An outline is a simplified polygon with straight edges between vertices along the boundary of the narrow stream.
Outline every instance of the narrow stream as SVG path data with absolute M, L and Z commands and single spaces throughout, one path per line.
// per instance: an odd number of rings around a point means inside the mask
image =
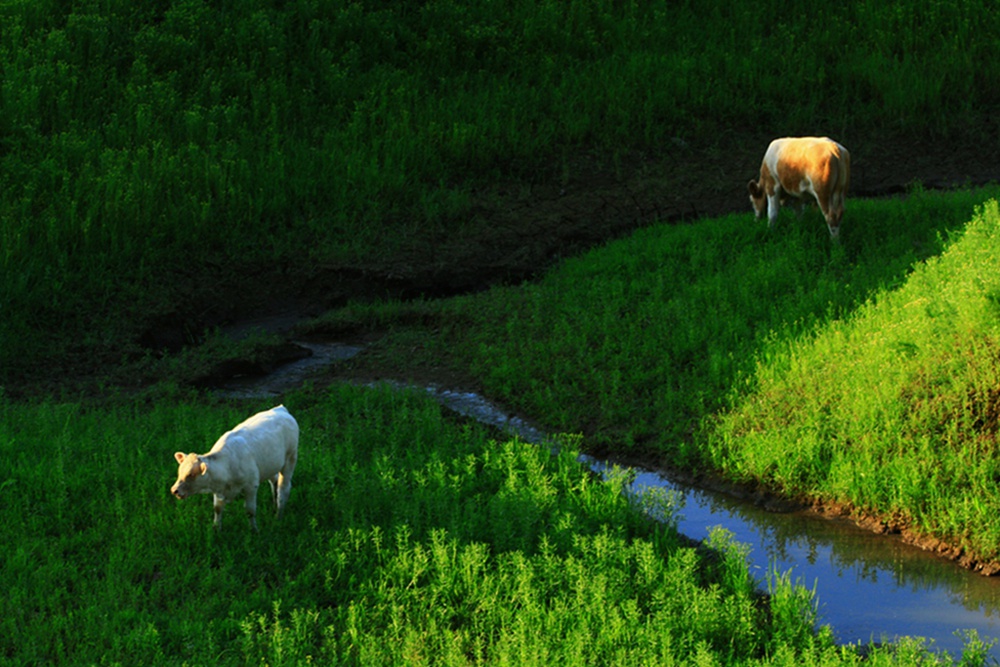
M 986 578 L 903 542 L 898 537 L 872 534 L 845 520 L 833 520 L 797 513 L 769 512 L 749 502 L 675 482 L 654 471 L 635 469 L 630 492 L 640 494 L 651 487 L 674 493 L 680 504 L 678 527 L 681 533 L 695 539 L 704 539 L 715 526 L 731 531 L 736 541 L 748 546 L 751 571 L 764 588 L 770 571 L 789 574 L 793 580 L 815 591 L 820 623 L 830 625 L 839 643 L 890 641 L 903 634 L 933 639 L 933 648 L 958 656 L 964 643 L 958 631 L 974 629 L 984 641 L 1000 637 L 1000 577 Z M 235 381 L 217 390 L 220 395 L 235 397 L 275 396 L 300 385 L 311 372 L 361 351 L 352 346 L 303 344 L 313 349 L 313 356 L 289 365 L 268 377 Z M 446 408 L 503 430 L 530 442 L 543 443 L 545 434 L 520 418 L 509 416 L 502 409 L 477 394 L 425 386 L 425 390 Z M 610 464 L 582 455 L 580 460 L 603 475 Z M 994 646 L 991 656 L 1000 662 L 1000 646 Z

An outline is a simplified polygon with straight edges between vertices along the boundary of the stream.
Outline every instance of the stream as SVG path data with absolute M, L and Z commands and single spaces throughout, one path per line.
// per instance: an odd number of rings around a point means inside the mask
M 639 494 L 650 488 L 672 492 L 679 505 L 677 527 L 682 534 L 697 540 L 705 539 L 715 526 L 730 531 L 736 541 L 748 546 L 750 571 L 764 589 L 770 572 L 788 573 L 792 580 L 815 592 L 820 624 L 830 624 L 838 643 L 888 642 L 903 634 L 933 640 L 932 648 L 958 655 L 963 647 L 962 630 L 974 629 L 985 642 L 1000 637 L 1000 577 L 984 577 L 902 541 L 897 535 L 875 535 L 846 520 L 823 518 L 802 513 L 768 511 L 748 501 L 678 483 L 655 471 L 633 468 L 630 493 Z M 275 396 L 300 386 L 315 371 L 361 352 L 361 347 L 333 344 L 298 343 L 312 352 L 312 356 L 287 365 L 262 378 L 239 378 L 217 388 L 217 395 L 240 398 Z M 528 442 L 543 443 L 546 435 L 524 420 L 507 414 L 499 407 L 477 394 L 434 387 L 422 388 L 446 408 L 515 435 Z M 580 460 L 596 472 L 606 474 L 612 464 L 581 455 Z M 990 656 L 1000 663 L 1000 646 L 994 646 Z M 391 383 L 401 389 L 413 387 L 400 383 Z

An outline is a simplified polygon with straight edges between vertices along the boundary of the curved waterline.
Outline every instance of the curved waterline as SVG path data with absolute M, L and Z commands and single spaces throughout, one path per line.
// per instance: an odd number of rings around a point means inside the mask
M 933 647 L 958 655 L 964 645 L 959 631 L 976 630 L 982 640 L 1000 637 L 1000 578 L 986 578 L 889 535 L 876 535 L 845 520 L 822 518 L 802 513 L 768 511 L 753 503 L 674 481 L 658 472 L 631 467 L 629 491 L 638 496 L 652 488 L 671 493 L 678 506 L 676 521 L 679 532 L 698 541 L 706 538 L 714 527 L 724 528 L 749 549 L 748 561 L 753 575 L 764 587 L 770 571 L 789 575 L 793 580 L 816 592 L 820 623 L 830 625 L 838 641 L 845 643 L 886 642 L 903 635 L 933 639 Z M 334 344 L 309 344 L 314 356 L 290 364 L 268 377 L 239 380 L 219 389 L 218 394 L 233 397 L 275 396 L 299 386 L 312 372 L 358 353 L 361 348 Z M 423 390 L 449 410 L 492 426 L 528 442 L 545 443 L 546 434 L 523 419 L 510 414 L 478 394 L 435 387 L 417 387 L 400 382 L 382 382 L 401 389 Z M 597 473 L 608 474 L 613 464 L 584 455 L 579 459 Z M 991 655 L 1000 662 L 1000 647 L 994 647 Z
M 975 629 L 983 641 L 1000 636 L 1000 579 L 981 576 L 902 541 L 898 536 L 874 534 L 847 520 L 822 518 L 797 512 L 772 512 L 750 502 L 677 482 L 658 472 L 633 467 L 629 490 L 638 496 L 652 488 L 671 493 L 679 506 L 675 522 L 680 533 L 697 540 L 705 540 L 715 526 L 731 531 L 736 541 L 748 546 L 751 572 L 763 587 L 772 569 L 815 591 L 821 623 L 830 625 L 839 643 L 887 642 L 904 635 L 931 638 L 934 647 L 958 655 L 964 645 L 959 631 Z M 424 390 L 450 410 L 496 427 L 529 442 L 542 443 L 546 434 L 521 418 L 509 414 L 478 394 L 425 386 Z M 614 465 L 582 454 L 579 459 L 597 473 L 607 474 Z M 1000 661 L 1000 648 L 995 647 L 991 655 Z

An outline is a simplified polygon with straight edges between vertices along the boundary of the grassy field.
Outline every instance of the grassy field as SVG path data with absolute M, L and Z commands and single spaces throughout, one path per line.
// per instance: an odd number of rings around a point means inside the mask
M 288 511 L 279 523 L 267 512 L 259 512 L 260 533 L 251 532 L 237 502 L 229 507 L 226 527 L 217 534 L 211 526 L 211 501 L 202 495 L 179 502 L 170 496 L 175 451 L 204 451 L 221 432 L 265 405 L 181 401 L 94 410 L 70 403 L 14 404 L 0 399 L 0 446 L 7 464 L 0 485 L 0 536 L 6 548 L 0 569 L 6 587 L 0 603 L 0 664 L 201 665 L 403 664 L 468 665 L 634 664 L 849 665 L 863 662 L 855 647 L 835 647 L 830 629 L 815 626 L 816 606 L 809 591 L 776 572 L 765 582 L 751 580 L 742 549 L 723 531 L 715 531 L 704 547 L 694 548 L 667 523 L 653 523 L 621 491 L 626 474 L 598 482 L 576 463 L 571 441 L 564 441 L 561 454 L 516 441 L 495 440 L 484 428 L 450 420 L 432 399 L 393 388 L 338 387 L 288 396 L 286 402 L 302 428 L 301 454 Z M 932 654 L 920 642 L 903 640 L 898 646 L 873 649 L 864 665 L 958 665 L 958 656 Z M 985 643 L 970 635 L 960 665 L 985 664 Z M 645 499 L 668 518 L 672 499 L 662 496 Z
M 493 440 L 483 428 L 448 421 L 431 399 L 390 389 L 342 387 L 287 397 L 302 429 L 301 455 L 288 512 L 279 525 L 270 513 L 259 513 L 260 534 L 251 533 L 238 502 L 230 506 L 224 531 L 211 529 L 211 502 L 205 495 L 178 502 L 167 493 L 175 470 L 173 451 L 205 451 L 219 434 L 262 406 L 180 402 L 93 411 L 75 404 L 1 405 L 0 445 L 6 464 L 0 487 L 0 538 L 6 546 L 0 570 L 6 587 L 0 603 L 0 665 L 81 664 L 294 665 L 307 664 L 641 664 L 695 661 L 699 664 L 853 664 L 853 652 L 833 646 L 828 631 L 814 628 L 815 608 L 809 592 L 775 575 L 766 603 L 748 574 L 741 549 L 720 532 L 711 538 L 715 556 L 686 544 L 668 524 L 653 524 L 619 492 L 625 477 L 597 483 L 577 463 L 569 445 L 559 457 L 524 442 Z M 916 644 L 905 650 L 925 654 Z
M 286 522 L 261 517 L 261 535 L 250 534 L 234 506 L 222 534 L 213 534 L 208 498 L 178 502 L 169 496 L 174 451 L 205 450 L 223 430 L 265 405 L 217 402 L 186 390 L 199 352 L 157 357 L 137 344 L 147 324 L 183 309 L 210 311 L 260 291 L 263 299 L 289 297 L 330 267 L 387 273 L 441 239 L 478 240 L 476 189 L 499 179 L 521 185 L 588 150 L 613 164 L 625 152 L 680 144 L 713 146 L 752 127 L 773 133 L 888 134 L 943 140 L 985 129 L 1000 98 L 1000 18 L 994 4 L 978 0 L 911 4 L 862 2 L 826 7 L 821 22 L 807 3 L 456 2 L 122 2 L 0 1 L 0 454 L 0 534 L 5 595 L 0 600 L 0 664 L 546 664 L 857 665 L 863 658 L 815 625 L 814 600 L 778 573 L 768 582 L 751 581 L 739 546 L 718 532 L 706 550 L 692 548 L 667 525 L 651 524 L 618 493 L 621 482 L 596 483 L 566 453 L 558 457 L 446 417 L 429 400 L 384 389 L 305 389 L 284 399 L 303 425 L 304 453 Z M 916 189 L 898 200 L 849 200 L 841 246 L 831 245 L 814 210 L 798 220 L 786 212 L 771 233 L 745 213 L 679 226 L 655 226 L 560 264 L 540 281 L 442 301 L 355 304 L 313 325 L 390 331 L 370 352 L 404 374 L 426 359 L 438 359 L 554 433 L 584 433 L 570 447 L 651 457 L 682 468 L 709 466 L 725 476 L 803 498 L 842 501 L 950 541 L 984 558 L 997 558 L 995 505 L 989 499 L 997 467 L 997 227 L 996 188 L 940 194 Z M 954 664 L 960 660 L 907 640 L 868 655 L 865 664 Z M 38 380 L 53 395 L 16 401 L 10 392 Z M 985 664 L 984 645 L 971 636 L 962 664 Z M 155 385 L 138 396 L 126 376 Z M 74 380 L 97 373 L 82 397 Z
M 0 66 L 3 72 L 0 123 L 0 316 L 0 376 L 22 380 L 42 358 L 73 373 L 75 364 L 117 363 L 149 321 L 189 307 L 206 310 L 256 289 L 292 292 L 325 266 L 371 270 L 433 240 L 478 233 L 470 191 L 497 178 L 526 180 L 584 148 L 613 159 L 632 148 L 661 151 L 675 141 L 704 146 L 748 128 L 768 128 L 772 135 L 822 131 L 833 134 L 900 133 L 941 139 L 982 126 L 1000 100 L 1000 19 L 992 2 L 959 0 L 920 6 L 865 1 L 829 7 L 817 22 L 809 3 L 715 1 L 701 4 L 589 2 L 358 2 L 342 5 L 306 0 L 280 5 L 265 1 L 211 3 L 189 0 L 151 4 L 79 1 L 0 3 Z
M 923 260 L 938 255 L 972 215 L 976 206 L 997 193 L 996 188 L 948 194 L 916 192 L 904 200 L 854 201 L 850 204 L 851 225 L 841 246 L 831 245 L 814 208 L 797 221 L 791 212 L 784 213 L 772 233 L 765 223 L 749 224 L 750 214 L 735 215 L 689 225 L 653 227 L 564 263 L 536 283 L 495 289 L 488 294 L 457 299 L 445 307 L 441 322 L 462 341 L 466 363 L 487 391 L 529 414 L 542 416 L 553 430 L 585 430 L 597 445 L 617 448 L 654 443 L 680 466 L 703 462 L 700 453 L 685 450 L 701 420 L 756 387 L 755 363 L 824 326 L 850 317 L 866 303 L 900 286 Z
M 584 432 L 589 451 L 644 458 L 681 470 L 711 469 L 730 479 L 809 501 L 836 502 L 958 547 L 973 561 L 998 561 L 996 512 L 989 491 L 996 477 L 998 296 L 1000 285 L 991 268 L 998 254 L 996 188 L 943 194 L 917 191 L 903 199 L 852 202 L 850 231 L 843 245 L 831 245 L 815 209 L 798 219 L 787 211 L 771 233 L 764 223 L 748 227 L 745 215 L 703 221 L 692 226 L 655 226 L 563 263 L 540 281 L 441 302 L 352 308 L 332 314 L 313 325 L 316 331 L 342 328 L 348 322 L 392 331 L 374 355 L 419 378 L 425 372 L 412 350 L 420 348 L 425 359 L 452 360 L 490 396 L 555 432 Z M 424 320 L 423 332 L 395 324 Z

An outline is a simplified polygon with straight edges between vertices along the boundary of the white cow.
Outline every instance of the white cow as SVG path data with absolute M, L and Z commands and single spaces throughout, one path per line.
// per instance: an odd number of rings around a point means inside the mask
M 178 477 L 170 492 L 180 500 L 197 493 L 214 493 L 214 526 L 221 530 L 221 518 L 225 504 L 242 493 L 245 497 L 245 507 L 252 528 L 256 531 L 256 501 L 259 484 L 266 479 L 269 483 L 276 501 L 279 518 L 289 497 L 293 473 L 297 461 L 299 426 L 284 406 L 280 405 L 269 410 L 256 414 L 221 436 L 207 454 L 176 452 L 174 456 L 179 464 Z
M 758 219 L 762 216 L 766 200 L 769 225 L 773 227 L 781 204 L 792 198 L 800 198 L 807 193 L 816 200 L 826 220 L 831 237 L 837 240 L 850 178 L 850 154 L 842 145 L 826 137 L 787 137 L 772 141 L 766 152 L 761 165 L 759 182 L 751 180 L 748 184 L 750 199 Z

